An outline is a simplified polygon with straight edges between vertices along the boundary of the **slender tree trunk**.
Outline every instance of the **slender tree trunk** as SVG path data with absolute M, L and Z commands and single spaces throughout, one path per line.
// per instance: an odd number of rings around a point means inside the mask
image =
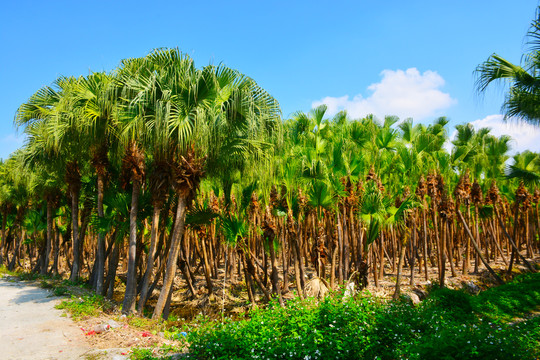
M 519 216 L 519 204 L 520 203 L 516 202 L 515 207 L 514 217 L 513 238 L 512 236 L 513 241 L 517 244 L 518 242 L 516 236 L 517 238 L 517 232 Z M 512 248 L 511 258 L 510 259 L 510 263 L 507 272 L 509 274 L 511 274 L 514 261 L 514 260 L 516 256 L 516 250 L 519 254 L 519 248 L 518 250 L 517 246 Z
M 344 281 L 344 269 L 343 265 L 344 247 L 344 239 L 343 241 L 344 236 L 343 225 L 340 214 L 339 210 L 339 206 L 338 209 L 337 213 L 338 217 L 337 221 L 338 233 L 338 249 L 339 253 L 338 255 L 339 261 L 337 265 L 338 267 L 338 280 L 340 285 L 343 285 Z
M 297 292 L 300 299 L 304 299 L 303 290 L 300 271 L 299 260 L 297 250 L 297 246 L 293 245 L 291 249 L 293 253 L 293 257 L 295 276 Z M 292 239 L 293 243 L 298 241 L 296 240 L 298 239 Z
M 53 258 L 53 262 L 52 271 L 54 275 L 58 275 L 59 271 L 58 267 L 59 249 L 60 244 L 59 242 L 60 232 L 57 226 L 56 227 L 56 231 L 54 231 L 54 239 L 53 254 L 54 252 Z
M 251 256 L 247 257 L 246 255 L 247 267 L 247 268 L 250 273 L 263 292 L 263 293 L 265 297 L 268 302 L 271 301 L 271 297 L 269 292 L 267 288 L 263 283 L 260 278 L 252 262 L 252 258 L 255 259 Z
M 41 268 L 41 274 L 43 275 L 47 274 L 49 265 L 49 259 L 51 251 L 53 234 L 53 213 L 52 204 L 49 199 L 47 202 L 47 231 L 46 238 L 45 253 L 43 259 L 43 264 Z
M 135 304 L 137 292 L 136 275 L 136 263 L 137 241 L 137 223 L 138 203 L 141 186 L 140 180 L 133 180 L 132 194 L 132 198 L 130 212 L 130 228 L 128 254 L 128 264 L 126 288 L 122 309 L 123 314 L 132 314 L 135 310 Z
M 0 244 L 0 265 L 3 265 L 3 260 L 5 256 L 4 247 L 5 249 L 6 243 L 6 230 L 7 218 L 8 214 L 7 210 L 4 210 L 2 214 L 2 234 L 1 232 L 2 238 Z
M 393 299 L 395 299 L 399 298 L 401 291 L 401 280 L 402 270 L 405 254 L 405 250 L 408 242 L 408 238 L 411 234 L 408 234 L 408 230 L 405 230 L 403 236 L 403 240 L 400 247 L 399 252 L 399 262 L 398 260 L 396 279 L 395 291 L 393 295 Z
M 506 266 L 510 265 L 509 264 L 508 261 L 507 261 L 502 248 L 501 248 L 499 243 L 495 237 L 493 228 L 493 224 L 489 221 L 487 221 L 487 225 L 486 226 L 485 222 L 482 224 L 483 232 L 489 234 L 491 238 L 493 243 L 501 257 L 501 258 Z
M 443 226 L 447 227 L 446 228 L 447 233 L 446 240 L 446 250 L 448 257 L 451 271 L 452 277 L 456 277 L 457 275 L 454 265 L 453 258 L 453 235 L 451 225 L 451 221 L 447 219 L 447 220 L 443 222 Z
M 183 237 L 185 229 L 185 218 L 187 203 L 187 195 L 179 195 L 174 227 L 171 240 L 171 244 L 167 261 L 165 276 L 163 282 L 163 287 L 151 318 L 156 320 L 160 318 L 162 314 L 166 301 L 169 295 L 170 289 L 173 282 L 177 267 L 177 261 L 180 249 L 181 239 Z
M 146 304 L 147 300 L 148 289 L 154 267 L 156 249 L 158 234 L 158 229 L 160 218 L 161 207 L 160 204 L 154 204 L 153 209 L 152 223 L 150 241 L 150 247 L 147 258 L 147 265 L 146 270 L 143 277 L 138 306 L 138 311 L 141 315 Z
M 204 272 L 208 290 L 208 296 L 211 297 L 213 293 L 213 286 L 211 278 L 211 265 L 210 267 L 207 251 L 206 238 L 207 234 L 204 234 L 201 238 L 202 253 L 203 257 L 204 265 Z
M 72 190 L 72 207 L 71 211 L 72 219 L 72 250 L 73 260 L 70 281 L 75 282 L 79 279 L 80 266 L 80 255 L 79 232 L 79 196 L 79 190 Z
M 486 267 L 492 276 L 496 279 L 499 284 L 503 284 L 504 282 L 494 271 L 487 262 L 481 253 L 481 250 L 476 242 L 476 241 L 462 215 L 458 208 L 457 212 L 460 219 L 470 239 L 473 246 L 479 257 Z
M 272 239 L 268 239 L 269 243 L 269 249 L 272 269 L 271 274 L 272 291 L 274 295 L 277 295 L 281 297 L 281 293 L 280 295 L 278 280 L 279 282 L 278 267 L 278 262 L 274 246 L 274 240 Z
M 532 265 L 520 254 L 514 241 L 510 236 L 508 233 L 496 208 L 494 207 L 496 215 L 497 218 L 502 229 L 504 234 L 509 241 L 512 247 L 513 251 L 516 251 L 517 255 L 522 259 L 527 266 L 531 272 L 536 272 L 536 271 Z
M 96 261 L 95 276 L 95 290 L 97 294 L 103 295 L 104 291 L 103 285 L 104 279 L 105 257 L 105 233 L 101 231 L 98 232 L 97 247 Z M 102 171 L 97 171 L 97 213 L 99 219 L 103 219 L 104 215 L 103 196 L 104 198 L 104 176 Z
M 301 282 L 297 285 L 298 287 L 298 292 L 302 294 L 301 297 L 303 297 L 305 289 L 304 274 L 305 274 L 304 267 L 302 261 L 301 251 L 299 243 L 299 238 L 297 238 L 293 240 L 293 245 L 295 249 L 296 257 L 296 262 L 298 263 L 299 271 L 299 279 L 296 279 L 300 281 Z
M 248 266 L 247 264 L 245 252 L 241 250 L 239 250 L 240 255 L 244 274 L 246 286 L 246 288 L 248 295 L 248 300 L 252 305 L 256 305 L 256 302 L 254 294 L 252 290 L 253 289 L 251 277 L 248 271 Z
M 422 243 L 423 247 L 424 277 L 426 281 L 429 279 L 428 270 L 428 240 L 427 227 L 427 223 L 425 211 L 424 209 L 421 210 L 422 214 L 422 219 L 423 241 Z M 423 203 L 425 204 L 425 200 Z
M 287 293 L 289 290 L 289 280 L 288 282 L 289 270 L 288 255 L 286 247 L 287 243 L 288 245 L 288 240 L 284 237 L 286 237 L 286 229 L 283 223 L 282 225 L 281 234 L 280 239 L 281 237 L 281 244 L 282 252 L 281 250 L 282 263 L 283 285 L 282 293 Z

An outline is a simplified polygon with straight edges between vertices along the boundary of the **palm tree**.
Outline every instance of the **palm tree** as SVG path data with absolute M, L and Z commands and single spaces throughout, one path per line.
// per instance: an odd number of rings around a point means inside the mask
M 529 38 L 530 52 L 523 56 L 521 65 L 516 65 L 499 55 L 494 53 L 484 62 L 477 67 L 475 71 L 476 78 L 476 88 L 479 93 L 484 93 L 490 83 L 504 81 L 511 85 L 502 106 L 502 111 L 505 115 L 506 119 L 514 117 L 535 125 L 540 125 L 540 80 L 538 73 L 540 66 L 540 7 L 537 11 L 536 18 L 531 24 L 530 30 L 527 35 Z
M 54 87 L 45 87 L 39 90 L 25 103 L 19 107 L 14 123 L 19 127 L 24 126 L 27 133 L 36 137 L 35 144 L 40 149 L 64 164 L 65 172 L 65 181 L 67 182 L 72 202 L 71 207 L 72 218 L 73 262 L 70 280 L 77 281 L 79 277 L 80 267 L 79 203 L 81 184 L 81 168 L 86 152 L 82 150 L 85 146 L 83 133 L 80 128 L 80 112 L 81 108 L 75 93 L 78 79 L 71 77 L 60 77 L 55 82 Z
M 105 188 L 105 179 L 109 166 L 108 147 L 117 145 L 116 136 L 116 127 L 113 120 L 117 112 L 118 89 L 113 76 L 102 73 L 93 73 L 79 80 L 76 85 L 75 96 L 81 108 L 81 128 L 92 152 L 91 162 L 95 169 L 97 176 L 97 214 L 101 219 L 104 215 L 103 199 Z M 98 232 L 95 272 L 93 287 L 98 294 L 103 294 L 104 269 L 105 263 L 105 236 L 104 232 Z
M 249 154 L 259 157 L 271 145 L 260 141 L 260 134 L 273 130 L 279 115 L 279 107 L 276 101 L 250 78 L 224 66 L 215 67 L 211 66 L 198 70 L 190 58 L 174 50 L 156 50 L 135 65 L 141 65 L 133 72 L 121 79 L 132 100 L 128 107 L 136 115 L 126 122 L 123 133 L 131 140 L 135 139 L 134 134 L 141 130 L 165 125 L 167 136 L 162 144 L 154 141 L 154 145 L 171 151 L 168 158 L 172 166 L 172 185 L 178 200 L 162 291 L 155 308 L 153 318 L 160 317 L 167 301 L 176 269 L 177 257 L 181 256 L 181 264 L 185 264 L 184 254 L 180 252 L 183 239 L 186 211 L 192 200 L 206 171 L 222 174 L 240 166 Z M 124 311 L 130 311 L 128 306 L 124 306 Z
M 0 249 L 0 266 L 3 265 L 4 257 L 4 249 L 6 242 L 6 229 L 8 214 L 11 212 L 12 204 L 10 199 L 11 195 L 11 188 L 8 175 L 10 174 L 8 168 L 7 161 L 0 161 L 0 209 L 2 220 L 1 230 Z
M 522 181 L 526 184 L 540 184 L 540 155 L 536 153 L 529 151 L 525 151 L 514 155 L 513 160 L 513 164 L 508 166 L 506 170 L 506 178 L 511 179 L 516 178 Z

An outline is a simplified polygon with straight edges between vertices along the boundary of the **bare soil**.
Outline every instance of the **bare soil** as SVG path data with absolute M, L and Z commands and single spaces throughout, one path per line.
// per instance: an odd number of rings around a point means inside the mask
M 166 340 L 159 334 L 153 334 L 142 327 L 129 324 L 134 319 L 122 317 L 118 313 L 83 319 L 77 322 L 73 321 L 64 311 L 54 307 L 66 298 L 54 296 L 49 290 L 41 288 L 37 282 L 20 281 L 11 277 L 0 278 L 0 359 L 12 360 L 25 359 L 49 360 L 58 359 L 113 359 L 117 360 L 128 359 L 131 347 L 152 347 L 174 343 Z M 118 327 L 108 329 L 102 332 L 95 333 L 96 326 L 109 324 L 111 320 L 116 321 Z
M 84 357 L 91 349 L 83 333 L 75 323 L 65 317 L 61 317 L 63 311 L 53 308 L 59 302 L 59 298 L 51 297 L 48 291 L 32 285 L 0 279 L 0 350 L 0 358 L 5 359 L 72 359 Z

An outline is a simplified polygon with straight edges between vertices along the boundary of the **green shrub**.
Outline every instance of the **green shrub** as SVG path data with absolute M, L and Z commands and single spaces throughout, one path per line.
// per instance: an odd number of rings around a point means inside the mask
M 436 289 L 431 293 L 429 298 L 417 306 L 402 302 L 383 304 L 365 296 L 344 300 L 340 294 L 335 294 L 318 303 L 312 299 L 303 301 L 291 300 L 284 309 L 274 302 L 265 309 L 254 309 L 245 320 L 234 321 L 227 319 L 222 322 L 206 321 L 188 333 L 191 357 L 197 359 L 459 359 L 535 359 L 540 356 L 540 317 L 516 324 L 505 324 L 506 319 L 517 314 L 523 315 L 526 310 L 540 305 L 539 287 L 540 275 L 534 274 L 474 296 L 456 290 Z M 487 316 L 487 311 L 494 308 L 498 311 L 495 315 Z
M 57 286 L 59 287 L 54 287 L 53 292 L 54 295 L 57 296 L 63 296 L 69 294 L 69 290 L 66 287 L 62 286 Z

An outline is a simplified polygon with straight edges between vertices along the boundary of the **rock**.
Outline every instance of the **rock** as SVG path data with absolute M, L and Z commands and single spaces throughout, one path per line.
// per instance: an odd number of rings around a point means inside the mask
M 420 304 L 421 300 L 419 296 L 415 293 L 414 292 L 409 294 L 409 297 L 413 305 L 417 305 Z
M 127 360 L 128 358 L 128 356 L 126 355 L 113 355 L 112 360 Z
M 110 327 L 111 328 L 117 328 L 121 327 L 121 325 L 115 321 L 111 319 L 112 320 L 109 320 L 108 324 Z
M 316 297 L 320 299 L 324 298 L 325 296 L 329 291 L 327 286 L 325 285 L 323 280 L 317 277 L 316 277 L 311 280 L 307 282 L 305 288 L 306 296 L 312 297 Z
M 418 296 L 419 300 L 424 300 L 427 298 L 428 294 L 425 290 L 419 287 L 416 287 L 412 289 L 412 292 Z
M 347 284 L 345 292 L 343 297 L 344 299 L 352 297 L 356 294 L 355 285 L 353 282 L 351 282 Z
M 95 326 L 94 325 L 93 331 L 97 334 L 99 334 L 108 330 L 109 329 L 109 325 L 107 324 L 100 324 Z
M 463 288 L 465 290 L 471 294 L 476 295 L 481 291 L 480 287 L 477 285 L 471 280 L 471 281 L 466 282 L 462 282 Z

